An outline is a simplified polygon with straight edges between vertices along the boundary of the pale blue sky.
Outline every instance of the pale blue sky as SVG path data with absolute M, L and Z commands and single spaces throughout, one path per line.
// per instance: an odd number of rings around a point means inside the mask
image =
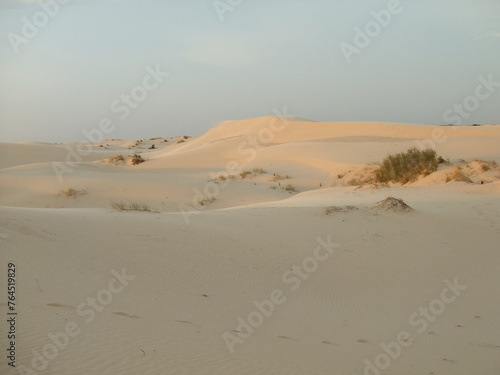
M 340 47 L 342 42 L 354 45 L 355 27 L 363 28 L 374 19 L 370 12 L 385 9 L 392 0 L 244 0 L 221 20 L 211 0 L 72 0 L 58 10 L 28 43 L 18 45 L 18 54 L 13 47 L 13 34 L 22 36 L 23 19 L 44 21 L 39 1 L 0 0 L 0 141 L 15 142 L 26 140 L 58 142 L 83 140 L 82 130 L 96 128 L 103 117 L 111 118 L 116 126 L 114 131 L 105 137 L 127 139 L 182 135 L 199 136 L 223 120 L 273 115 L 273 109 L 287 107 L 289 113 L 321 121 L 383 121 L 434 124 L 446 123 L 443 116 L 452 106 L 475 94 L 480 75 L 500 83 L 500 0 L 400 0 L 401 12 L 393 15 L 390 23 L 371 39 L 371 43 L 348 63 Z M 170 74 L 159 87 L 149 92 L 146 98 L 123 121 L 111 109 L 112 103 L 142 83 L 147 67 L 157 67 Z M 500 86 L 470 112 L 463 123 L 500 123 Z M 220 0 L 219 4 L 238 4 L 237 0 Z

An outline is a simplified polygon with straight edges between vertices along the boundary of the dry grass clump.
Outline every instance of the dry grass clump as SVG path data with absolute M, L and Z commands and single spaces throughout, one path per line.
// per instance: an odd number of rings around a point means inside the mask
M 472 183 L 473 181 L 464 173 L 463 168 L 459 166 L 455 166 L 455 167 L 452 173 L 447 178 L 446 182 L 452 181 L 463 182 Z
M 111 207 L 116 210 L 125 212 L 126 211 L 135 211 L 148 212 L 152 212 L 151 207 L 145 204 L 135 203 L 118 202 L 114 201 L 112 202 L 111 203 Z
M 215 201 L 216 201 L 216 198 L 214 196 L 210 196 L 212 197 L 200 199 L 198 200 L 198 204 L 202 206 L 206 206 Z
M 325 208 L 324 212 L 327 216 L 328 215 L 335 213 L 344 213 L 356 210 L 358 210 L 358 207 L 350 205 L 346 205 L 348 206 L 332 206 Z
M 253 173 L 249 170 L 245 170 L 243 171 L 239 174 L 242 179 L 243 179 L 252 174 Z
M 496 161 L 489 161 L 477 160 L 477 161 L 480 165 L 481 170 L 484 172 L 490 171 L 492 169 L 497 167 L 498 165 Z
M 375 172 L 375 181 L 382 183 L 395 182 L 404 184 L 415 181 L 418 177 L 422 175 L 426 176 L 436 171 L 440 160 L 435 150 L 430 149 L 422 150 L 413 147 L 405 152 L 387 156 L 383 161 L 379 168 Z
M 266 174 L 267 172 L 267 171 L 261 168 L 254 168 L 253 167 L 252 172 L 255 175 Z
M 141 155 L 137 153 L 136 153 L 132 156 L 131 160 L 131 164 L 133 165 L 137 165 L 145 162 L 145 158 L 144 160 Z
M 274 182 L 282 180 L 291 179 L 291 176 L 287 175 L 289 174 L 284 175 L 284 176 L 278 173 L 273 173 L 273 176 L 272 181 Z
M 108 159 L 108 161 L 112 164 L 116 164 L 121 163 L 125 161 L 125 159 L 123 155 L 119 154 L 119 155 L 114 156 Z
M 239 174 L 242 179 L 243 179 L 249 176 L 255 176 L 268 173 L 267 172 L 267 171 L 261 168 L 254 168 L 251 170 L 245 170 L 243 171 Z
M 288 192 L 290 193 L 297 192 L 297 190 L 292 184 L 288 184 L 281 188 L 283 189 L 283 190 Z
M 69 188 L 65 190 L 61 190 L 58 194 L 57 192 L 57 196 L 61 196 L 69 198 L 69 197 L 76 198 L 77 196 L 86 194 L 86 190 L 83 189 L 79 190 L 73 188 Z

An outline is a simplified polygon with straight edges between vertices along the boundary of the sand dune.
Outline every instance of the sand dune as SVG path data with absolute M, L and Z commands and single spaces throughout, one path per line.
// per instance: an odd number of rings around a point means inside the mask
M 107 140 L 97 144 L 59 180 L 54 172 L 54 162 L 66 163 L 69 149 L 76 150 L 78 144 L 0 144 L 0 263 L 16 262 L 18 283 L 17 364 L 44 374 L 375 374 L 495 374 L 499 368 L 500 307 L 497 296 L 500 229 L 500 167 L 483 168 L 476 160 L 499 161 L 500 126 L 454 128 L 382 123 L 319 123 L 296 118 L 265 118 L 226 122 L 195 139 Z M 450 160 L 434 173 L 407 185 L 355 184 L 389 154 L 431 144 L 443 158 Z M 402 199 L 413 210 L 389 210 L 375 205 L 390 196 Z M 148 205 L 151 212 L 113 210 L 112 203 Z M 446 181 L 455 166 L 460 165 L 472 182 Z M 131 166 L 131 155 L 139 152 L 146 162 Z M 69 322 L 74 322 L 72 338 L 61 339 Z M 51 356 L 52 338 L 60 337 L 56 355 Z M 240 166 L 245 176 L 228 169 L 228 163 Z M 2 373 L 19 373 L 5 365 Z M 212 196 L 217 199 L 201 204 L 199 200 Z

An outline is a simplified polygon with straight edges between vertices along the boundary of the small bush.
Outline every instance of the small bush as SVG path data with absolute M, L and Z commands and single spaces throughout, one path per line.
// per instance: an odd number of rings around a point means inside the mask
M 177 144 L 183 143 L 187 141 L 185 139 L 181 139 L 177 141 Z
M 414 181 L 420 176 L 422 175 L 426 176 L 436 171 L 439 164 L 439 160 L 435 151 L 431 149 L 421 150 L 416 148 L 412 148 L 405 152 L 392 155 L 390 155 L 384 159 L 381 165 L 375 172 L 375 177 L 376 181 L 381 183 L 396 182 L 404 184 Z
M 146 204 L 132 203 L 118 202 L 114 201 L 112 202 L 111 203 L 111 207 L 116 210 L 121 211 L 135 211 L 148 212 L 152 212 L 151 208 L 147 205 Z
M 137 165 L 145 162 L 145 161 L 140 154 L 135 153 L 132 157 L 131 160 L 132 165 Z

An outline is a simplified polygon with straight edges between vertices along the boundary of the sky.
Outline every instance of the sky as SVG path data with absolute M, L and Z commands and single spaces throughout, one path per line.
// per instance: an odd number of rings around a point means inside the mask
M 199 136 L 224 121 L 281 114 L 294 115 L 318 121 L 380 121 L 435 125 L 448 123 L 463 124 L 500 124 L 500 0 L 136 0 L 0 0 L 0 142 L 40 141 L 51 142 L 81 141 L 107 119 L 114 124 L 106 138 L 135 139 L 184 135 Z

